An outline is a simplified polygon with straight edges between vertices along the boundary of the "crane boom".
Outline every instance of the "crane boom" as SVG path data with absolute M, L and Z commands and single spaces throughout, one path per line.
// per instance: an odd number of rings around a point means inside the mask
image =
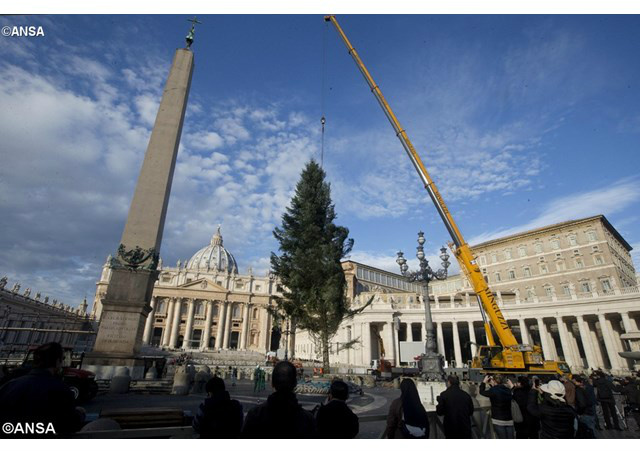
M 423 183 L 455 245 L 455 255 L 460 265 L 470 280 L 472 286 L 491 322 L 502 346 L 515 352 L 521 348 L 511 330 L 477 264 L 469 246 L 465 241 L 444 201 L 409 138 L 377 85 L 344 32 L 333 15 L 329 15 L 324 18 L 333 24 L 374 95 L 392 126 Z M 522 356 L 518 357 L 514 357 L 516 368 L 523 361 Z

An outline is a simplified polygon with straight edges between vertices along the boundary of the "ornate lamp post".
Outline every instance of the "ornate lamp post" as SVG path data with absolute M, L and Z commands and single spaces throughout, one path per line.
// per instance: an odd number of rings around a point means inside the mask
M 289 340 L 289 336 L 291 332 L 290 329 L 290 322 L 289 317 L 287 317 L 286 322 L 286 327 L 283 333 L 286 335 L 285 346 L 285 355 L 284 360 L 288 362 L 288 356 Z
M 433 280 L 444 280 L 447 276 L 447 270 L 450 264 L 446 248 L 443 246 L 440 250 L 440 258 L 442 261 L 442 268 L 436 271 L 432 270 L 425 256 L 423 244 L 425 243 L 424 233 L 420 230 L 417 240 L 418 244 L 416 255 L 420 264 L 420 270 L 410 272 L 402 251 L 397 252 L 398 257 L 396 261 L 400 267 L 402 275 L 410 282 L 418 282 L 423 284 L 425 288 L 424 304 L 425 306 L 425 351 L 421 358 L 422 364 L 422 374 L 425 379 L 434 380 L 440 380 L 444 378 L 444 372 L 442 366 L 442 357 L 436 352 L 436 337 L 431 314 L 429 299 L 429 282 Z

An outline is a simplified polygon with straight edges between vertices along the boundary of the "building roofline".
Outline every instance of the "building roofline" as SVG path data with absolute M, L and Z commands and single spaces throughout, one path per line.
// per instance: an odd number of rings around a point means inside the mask
M 600 215 L 593 216 L 575 220 L 571 220 L 529 230 L 505 236 L 480 243 L 471 246 L 472 249 L 477 249 L 501 243 L 518 237 L 535 235 L 547 231 L 571 225 L 576 225 L 594 220 L 601 220 L 604 225 L 617 240 L 629 251 L 634 250 L 631 246 L 613 226 L 604 215 L 600 214 Z

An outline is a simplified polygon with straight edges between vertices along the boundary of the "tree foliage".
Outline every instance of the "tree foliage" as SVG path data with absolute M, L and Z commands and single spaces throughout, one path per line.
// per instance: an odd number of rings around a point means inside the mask
M 308 330 L 311 335 L 317 338 L 322 346 L 323 365 L 328 370 L 329 363 L 329 342 L 336 333 L 342 321 L 360 311 L 367 306 L 355 311 L 350 310 L 346 296 L 346 281 L 340 261 L 352 250 L 353 239 L 348 238 L 349 230 L 334 223 L 336 217 L 335 208 L 332 203 L 329 184 L 325 180 L 325 171 L 312 159 L 303 170 L 290 205 L 282 217 L 282 226 L 274 228 L 274 236 L 279 241 L 280 256 L 271 253 L 271 265 L 273 273 L 280 279 L 282 296 L 275 299 L 277 307 L 292 319 L 293 324 L 298 328 Z

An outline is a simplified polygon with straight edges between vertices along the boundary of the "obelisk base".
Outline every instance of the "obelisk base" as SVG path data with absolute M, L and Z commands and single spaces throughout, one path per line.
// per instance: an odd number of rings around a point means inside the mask
M 83 368 L 95 372 L 99 379 L 109 379 L 122 367 L 128 366 L 132 379 L 140 379 L 144 377 L 144 360 L 139 356 L 146 319 L 151 310 L 149 302 L 152 294 L 153 288 L 159 272 L 155 270 L 118 268 L 113 268 L 106 295 L 102 302 L 103 308 L 100 324 L 93 351 L 87 354 L 83 362 Z

